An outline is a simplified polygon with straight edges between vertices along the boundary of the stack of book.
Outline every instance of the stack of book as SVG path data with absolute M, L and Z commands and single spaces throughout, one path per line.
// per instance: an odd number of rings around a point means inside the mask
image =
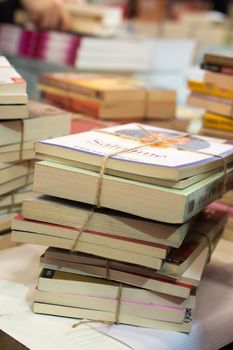
M 138 71 L 147 71 L 152 69 L 154 45 L 153 41 L 143 38 L 125 38 L 123 37 L 107 39 L 93 38 L 84 37 L 81 41 L 79 49 L 76 56 L 75 67 L 80 70 L 103 72 L 122 72 L 124 73 Z
M 0 232 L 10 230 L 10 216 L 11 212 L 19 211 L 21 207 L 22 202 L 32 190 L 34 160 L 35 156 L 34 149 L 34 142 L 47 138 L 65 135 L 70 133 L 71 118 L 69 113 L 47 105 L 34 101 L 28 101 L 26 89 L 26 82 L 16 71 L 5 57 L 0 57 L 0 78 L 1 82 L 0 105 L 0 223 Z M 55 124 L 54 117 L 58 117 Z
M 34 190 L 38 194 L 24 201 L 22 214 L 15 217 L 12 224 L 12 239 L 17 242 L 31 243 L 50 247 L 41 258 L 42 270 L 34 297 L 34 312 L 39 313 L 112 322 L 186 332 L 191 330 L 191 315 L 196 303 L 196 290 L 200 282 L 203 270 L 211 253 L 222 233 L 227 217 L 225 213 L 211 209 L 202 210 L 208 205 L 232 187 L 233 167 L 233 146 L 220 141 L 145 125 L 131 123 L 40 142 L 36 144 L 37 157 L 44 160 L 36 163 L 34 182 Z M 227 168 L 223 167 L 223 158 Z
M 86 37 L 72 33 L 63 33 L 56 31 L 40 31 L 35 28 L 25 28 L 9 24 L 2 24 L 0 27 L 0 50 L 6 54 L 16 55 L 30 57 L 49 62 L 61 65 L 71 65 L 82 71 L 121 72 L 121 73 L 144 72 L 152 69 L 154 45 L 154 41 L 143 38 L 135 38 L 123 37 L 107 39 Z
M 169 120 L 174 118 L 176 106 L 176 93 L 172 90 L 147 87 L 137 80 L 130 77 L 110 75 L 94 74 L 66 73 L 45 73 L 40 77 L 38 88 L 43 94 L 45 100 L 65 109 L 78 113 L 82 113 L 95 118 L 106 120 L 114 120 L 120 122 L 124 122 L 127 120 L 140 121 L 145 120 L 148 122 L 155 120 Z
M 21 140 L 21 136 L 17 133 L 22 129 L 23 122 L 22 120 L 28 116 L 27 105 L 28 99 L 26 89 L 26 83 L 5 57 L 0 56 L 0 84 L 1 88 L 0 99 L 0 249 L 11 245 L 9 237 L 12 216 L 15 211 L 19 210 L 20 204 L 25 197 L 25 195 L 30 193 L 32 181 L 32 172 L 30 162 L 24 162 L 21 158 L 22 150 L 20 150 Z M 15 163 L 10 163 L 15 160 L 15 156 L 19 162 Z
M 233 136 L 233 57 L 228 57 L 210 54 L 205 54 L 203 63 L 201 64 L 201 68 L 205 70 L 204 81 L 189 81 L 189 88 L 191 89 L 191 93 L 187 99 L 187 103 L 195 107 L 203 108 L 207 111 L 204 116 L 203 127 L 201 130 L 201 134 L 206 136 L 222 138 L 223 139 L 232 140 Z

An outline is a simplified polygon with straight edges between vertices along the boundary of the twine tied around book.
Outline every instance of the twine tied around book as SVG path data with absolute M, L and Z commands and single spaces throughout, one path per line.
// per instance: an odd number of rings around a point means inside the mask
M 25 126 L 24 121 L 22 118 L 20 121 L 20 130 L 21 134 L 20 143 L 19 158 L 20 161 L 23 160 L 23 154 L 24 140 Z
M 119 283 L 117 297 L 117 302 L 116 306 L 115 315 L 114 323 L 119 324 L 120 309 L 121 305 L 122 291 L 123 287 L 122 289 L 122 283 Z
M 114 324 L 119 324 L 120 309 L 121 305 L 122 295 L 122 289 L 123 291 L 122 283 L 119 283 L 117 292 L 116 301 L 116 305 L 114 319 L 113 321 L 94 320 L 82 320 L 79 322 L 73 325 L 72 327 L 75 328 L 82 324 L 95 323 L 101 323 L 111 326 Z
M 179 135 L 164 137 L 163 139 L 157 140 L 154 139 L 155 135 L 146 129 L 141 124 L 137 124 L 140 129 L 141 129 L 151 137 L 151 141 L 146 142 L 142 144 L 136 146 L 111 153 L 104 156 L 101 163 L 97 186 L 95 201 L 94 205 L 87 217 L 82 227 L 78 232 L 76 239 L 72 248 L 71 249 L 72 252 L 76 251 L 77 244 L 82 233 L 86 230 L 89 223 L 94 213 L 95 208 L 101 208 L 101 198 L 103 185 L 103 181 L 106 168 L 106 164 L 110 157 L 116 156 L 123 153 L 130 152 L 152 145 L 157 145 L 167 141 L 177 140 L 181 138 L 192 136 L 188 133 L 183 133 Z M 172 145 L 177 149 L 215 157 L 221 159 L 223 162 L 223 166 L 224 172 L 221 192 L 221 196 L 226 192 L 227 184 L 227 163 L 225 157 L 220 155 L 216 155 L 208 152 L 204 152 L 193 149 L 180 146 L 176 146 Z M 110 135 L 119 136 L 128 139 L 137 141 L 138 139 L 134 137 L 123 135 L 118 133 L 114 133 L 108 132 L 104 130 L 98 130 L 97 128 L 96 132 L 98 132 Z M 107 276 L 110 270 L 107 267 Z
M 95 200 L 95 204 L 94 204 L 97 208 L 101 208 L 101 198 L 103 183 L 104 176 L 106 168 L 107 161 L 112 157 L 125 153 L 134 151 L 145 147 L 157 145 L 167 141 L 178 140 L 181 138 L 192 136 L 188 133 L 183 133 L 179 135 L 165 137 L 159 140 L 155 139 L 155 135 L 146 129 L 145 129 L 143 125 L 137 124 L 140 129 L 141 129 L 151 137 L 151 141 L 146 142 L 142 144 L 136 146 L 111 153 L 104 156 L 100 166 L 99 178 L 98 178 L 96 194 Z M 179 150 L 188 151 L 196 153 L 215 157 L 220 159 L 223 161 L 223 165 L 224 175 L 222 187 L 222 191 L 221 197 L 226 192 L 227 178 L 227 163 L 225 157 L 220 155 L 214 154 L 207 152 L 200 151 L 192 148 L 188 148 L 180 146 L 173 145 L 173 147 Z M 96 132 L 98 132 L 110 135 L 117 136 L 128 139 L 138 141 L 138 139 L 134 137 L 123 135 L 119 133 L 113 133 L 103 130 L 98 130 L 97 128 Z
M 73 254 L 76 250 L 77 245 L 80 238 L 82 234 L 87 228 L 90 221 L 94 213 L 95 208 L 93 207 L 88 213 L 87 217 L 82 227 L 78 231 L 76 238 L 73 245 L 71 249 L 71 251 Z
M 139 124 L 138 127 L 146 131 L 152 138 L 152 140 L 143 144 L 138 145 L 127 149 L 125 149 L 111 153 L 108 154 L 104 156 L 100 166 L 99 179 L 98 177 L 96 196 L 95 201 L 95 205 L 97 208 L 101 208 L 101 196 L 102 192 L 103 180 L 106 168 L 106 164 L 110 157 L 116 156 L 125 153 L 130 152 L 152 145 L 160 144 L 166 141 L 176 140 L 177 139 L 189 136 L 191 135 L 189 133 L 185 133 L 181 135 L 166 137 L 160 140 L 157 140 L 153 139 L 154 135 L 150 133 L 150 132 L 146 130 Z M 111 133 L 106 133 L 110 135 L 121 136 L 121 134 Z M 126 138 L 130 139 L 135 140 L 135 138 L 127 137 Z M 98 132 L 102 132 L 101 130 L 97 131 Z
M 121 305 L 122 293 L 123 288 L 122 287 L 122 283 L 119 283 L 118 288 L 116 299 L 116 306 L 115 310 L 114 319 L 113 321 L 93 320 L 81 320 L 81 321 L 77 323 L 72 326 L 74 328 L 82 324 L 91 323 L 102 323 L 107 325 L 110 326 L 114 324 L 119 324 L 120 309 Z
M 99 323 L 101 323 L 107 326 L 112 326 L 113 324 L 114 323 L 110 321 L 92 320 L 81 320 L 81 321 L 77 323 L 72 325 L 72 328 L 76 328 L 83 324 L 87 325 L 87 326 L 101 334 L 105 336 L 114 340 L 120 344 L 121 344 L 127 347 L 128 349 L 133 350 L 135 349 L 123 341 L 113 336 L 102 331 L 101 330 L 91 326 L 90 324 Z

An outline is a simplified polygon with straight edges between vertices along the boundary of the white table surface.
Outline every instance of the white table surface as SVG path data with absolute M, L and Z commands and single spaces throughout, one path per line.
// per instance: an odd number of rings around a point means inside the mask
M 128 349 L 129 348 L 91 329 L 94 325 L 84 326 L 73 329 L 74 320 L 50 316 L 34 315 L 30 309 L 30 298 L 32 290 L 36 285 L 39 272 L 39 257 L 45 248 L 29 245 L 23 245 L 18 247 L 0 252 L 0 329 L 8 334 L 32 350 L 91 350 L 95 349 L 108 350 Z M 116 325 L 109 328 L 102 325 L 95 325 L 99 330 L 123 341 L 136 350 L 166 350 L 170 349 L 179 350 L 216 350 L 233 341 L 233 243 L 222 239 L 218 245 L 211 262 L 206 269 L 197 298 L 197 306 L 194 316 L 193 329 L 190 335 L 180 333 L 120 325 Z

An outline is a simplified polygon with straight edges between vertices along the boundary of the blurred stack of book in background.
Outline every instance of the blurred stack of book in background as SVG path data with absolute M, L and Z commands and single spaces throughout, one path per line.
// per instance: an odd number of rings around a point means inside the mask
M 226 212 L 204 208 L 232 188 L 233 167 L 233 146 L 220 141 L 140 124 L 131 123 L 50 140 L 42 141 L 36 144 L 36 155 L 41 161 L 35 164 L 34 191 L 41 194 L 24 201 L 22 215 L 18 215 L 12 222 L 12 237 L 13 241 L 42 245 L 51 247 L 41 258 L 42 270 L 34 297 L 34 312 L 76 318 L 85 318 L 112 323 L 121 323 L 190 333 L 192 321 L 192 312 L 196 304 L 196 290 L 200 283 L 203 270 L 213 250 L 222 234 L 227 218 Z
M 231 21 L 224 15 L 216 12 L 196 11 L 191 8 L 178 15 L 172 3 L 153 1 L 149 1 L 149 5 L 144 1 L 138 1 L 134 18 L 124 22 L 123 20 L 122 3 L 117 6 L 98 5 L 93 4 L 67 5 L 72 18 L 70 31 L 65 34 L 57 32 L 46 31 L 42 33 L 32 26 L 27 26 L 31 19 L 21 12 L 16 13 L 15 20 L 21 26 L 5 24 L 1 24 L 0 37 L 0 48 L 4 54 L 15 54 L 23 56 L 32 57 L 49 62 L 65 65 L 71 65 L 83 70 L 88 69 L 94 70 L 141 71 L 151 70 L 151 65 L 149 52 L 153 43 L 149 43 L 149 38 L 170 39 L 194 39 L 197 47 L 197 54 L 206 45 L 215 47 L 220 46 L 231 46 L 233 42 Z M 51 50 L 55 50 L 58 54 L 51 55 Z M 101 42 L 103 37 L 110 37 L 105 41 Z M 206 9 L 204 5 L 202 10 Z
M 187 100 L 188 104 L 192 105 L 192 106 L 206 109 L 203 120 L 203 126 L 200 131 L 200 134 L 212 137 L 217 137 L 226 142 L 232 143 L 233 139 L 233 58 L 231 57 L 210 54 L 206 54 L 200 68 L 205 69 L 204 80 L 202 81 L 189 81 L 189 85 L 191 92 Z M 232 219 L 233 197 L 233 193 L 231 192 L 222 197 L 220 202 L 216 202 L 213 207 L 223 211 L 229 214 L 229 218 L 223 235 L 228 239 L 233 239 Z
M 192 91 L 187 100 L 188 104 L 193 106 L 202 108 L 206 110 L 203 122 L 203 127 L 200 132 L 203 135 L 222 138 L 232 141 L 233 137 L 233 58 L 210 54 L 205 54 L 203 63 L 202 63 L 201 68 L 205 70 L 204 81 L 189 81 L 189 87 Z
M 5 57 L 0 57 L 0 78 L 1 82 L 0 107 L 0 223 L 0 231 L 6 233 L 1 240 L 0 247 L 3 246 L 3 238 L 10 244 L 7 233 L 9 233 L 12 213 L 20 211 L 22 202 L 32 190 L 31 186 L 33 181 L 34 161 L 35 156 L 34 149 L 34 142 L 44 138 L 66 135 L 70 133 L 70 114 L 57 108 L 33 101 L 28 102 L 28 98 L 26 90 L 26 82 L 16 71 Z M 55 117 L 57 117 L 56 123 L 53 122 Z
M 174 90 L 150 86 L 144 84 L 138 80 L 131 77 L 113 75 L 69 73 L 46 73 L 40 76 L 38 87 L 45 101 L 61 108 L 77 113 L 81 113 L 88 118 L 92 117 L 99 120 L 123 123 L 130 121 L 137 121 L 159 126 L 159 127 L 180 130 L 182 131 L 187 129 L 187 120 L 180 120 L 176 119 L 176 93 Z
M 93 38 L 77 35 L 70 33 L 63 33 L 55 31 L 39 31 L 35 28 L 25 28 L 9 24 L 0 24 L 0 49 L 4 54 L 35 58 L 47 62 L 53 63 L 58 65 L 73 66 L 83 71 L 88 70 L 97 71 L 95 70 L 110 72 L 116 71 L 125 72 L 135 72 L 148 71 L 151 67 L 151 61 L 153 44 L 149 39 L 129 38 L 113 38 L 109 39 Z

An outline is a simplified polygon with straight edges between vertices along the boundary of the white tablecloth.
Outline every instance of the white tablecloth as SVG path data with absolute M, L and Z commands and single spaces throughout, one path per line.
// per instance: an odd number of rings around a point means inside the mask
M 89 328 L 94 325 L 84 326 L 72 329 L 75 320 L 49 316 L 35 315 L 30 311 L 31 300 L 30 302 L 31 293 L 36 284 L 39 272 L 39 256 L 44 251 L 44 247 L 25 245 L 0 252 L 0 329 L 7 333 L 32 350 L 86 350 L 109 349 L 114 350 L 127 349 L 127 347 Z M 102 325 L 95 325 L 98 329 L 123 341 L 136 350 L 166 350 L 170 349 L 179 350 L 214 350 L 233 342 L 233 243 L 221 240 L 215 252 L 211 263 L 207 266 L 197 298 L 197 307 L 194 315 L 193 330 L 189 335 L 179 333 L 119 325 L 108 328 Z

